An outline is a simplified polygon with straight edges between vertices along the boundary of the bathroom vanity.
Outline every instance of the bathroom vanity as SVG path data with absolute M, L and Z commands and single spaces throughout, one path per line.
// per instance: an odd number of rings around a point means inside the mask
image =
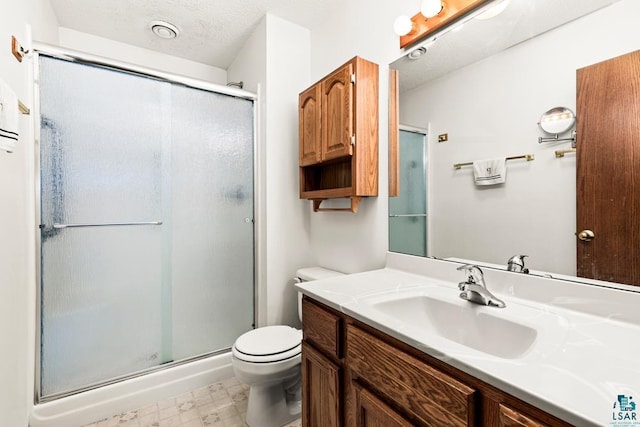
M 633 337 L 640 337 L 640 320 L 634 309 L 640 301 L 640 294 L 632 288 L 612 288 L 582 284 L 485 268 L 487 286 L 507 303 L 505 308 L 481 306 L 459 298 L 458 282 L 465 278 L 456 269 L 461 263 L 388 253 L 386 268 L 297 286 L 305 295 L 303 302 L 303 426 L 373 425 L 394 426 L 432 425 L 463 426 L 528 426 L 611 425 L 636 416 L 635 405 L 622 406 L 640 393 L 640 371 L 635 362 L 640 346 Z

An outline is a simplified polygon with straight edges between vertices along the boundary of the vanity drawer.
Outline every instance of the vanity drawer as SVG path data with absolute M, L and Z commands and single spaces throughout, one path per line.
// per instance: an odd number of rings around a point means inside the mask
M 342 348 L 341 344 L 342 328 L 342 319 L 336 314 L 331 312 L 328 308 L 324 308 L 312 302 L 305 297 L 302 304 L 302 312 L 303 332 L 304 340 L 312 343 L 317 348 L 329 355 L 339 359 L 342 358 Z
M 364 379 L 372 389 L 395 403 L 397 407 L 404 408 L 425 425 L 470 426 L 475 425 L 475 409 L 476 391 L 461 382 L 390 345 L 350 323 L 347 327 L 346 362 L 355 375 Z

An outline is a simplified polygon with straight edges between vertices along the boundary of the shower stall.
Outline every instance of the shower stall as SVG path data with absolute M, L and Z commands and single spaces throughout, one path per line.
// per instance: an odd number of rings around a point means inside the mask
M 255 96 L 243 91 L 65 52 L 42 51 L 35 54 L 36 107 L 39 123 L 37 138 L 39 182 L 39 271 L 36 391 L 39 402 L 46 402 L 152 372 L 227 352 L 238 336 L 254 327 L 254 194 Z

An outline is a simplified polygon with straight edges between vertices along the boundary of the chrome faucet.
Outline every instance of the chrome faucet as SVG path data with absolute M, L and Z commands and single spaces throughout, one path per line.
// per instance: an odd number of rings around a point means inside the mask
M 507 269 L 509 271 L 522 273 L 527 274 L 529 273 L 529 269 L 525 267 L 524 259 L 528 255 L 514 255 L 508 260 Z
M 459 296 L 461 298 L 477 304 L 502 308 L 506 306 L 504 302 L 496 297 L 487 289 L 482 270 L 476 265 L 467 264 L 456 268 L 460 271 L 464 270 L 467 277 L 467 281 L 460 282 L 458 286 L 461 292 Z

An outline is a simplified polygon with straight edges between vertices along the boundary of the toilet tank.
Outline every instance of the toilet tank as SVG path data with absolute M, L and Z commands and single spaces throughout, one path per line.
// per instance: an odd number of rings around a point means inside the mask
M 335 277 L 344 275 L 344 273 L 339 272 L 332 270 L 327 269 L 320 267 L 308 267 L 296 270 L 296 282 L 305 282 Z M 299 319 L 302 320 L 302 293 L 298 291 L 298 311 Z

